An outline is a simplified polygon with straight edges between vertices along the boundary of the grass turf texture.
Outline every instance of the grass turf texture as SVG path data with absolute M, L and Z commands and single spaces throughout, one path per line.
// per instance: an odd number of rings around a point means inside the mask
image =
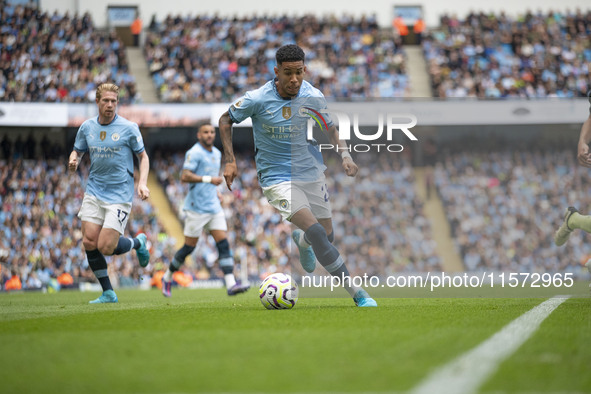
M 540 298 L 379 298 L 379 308 L 355 308 L 349 298 L 300 299 L 292 311 L 267 311 L 259 302 L 256 289 L 236 297 L 227 297 L 223 290 L 195 290 L 173 289 L 173 299 L 166 299 L 157 291 L 118 290 L 119 304 L 87 305 L 98 294 L 64 291 L 54 294 L 24 293 L 0 294 L 0 393 L 167 393 L 218 392 L 390 392 L 410 390 L 433 370 L 487 339 L 509 322 L 544 300 Z M 587 371 L 591 361 L 591 299 L 572 297 L 551 314 L 541 327 L 483 386 L 484 392 L 591 392 L 591 376 Z

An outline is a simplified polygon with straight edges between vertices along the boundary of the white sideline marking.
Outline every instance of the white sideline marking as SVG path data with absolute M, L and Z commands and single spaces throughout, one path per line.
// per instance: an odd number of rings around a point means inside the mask
M 570 296 L 556 296 L 535 307 L 511 322 L 487 340 L 476 347 L 435 371 L 409 392 L 415 394 L 468 394 L 475 393 L 481 385 L 497 368 L 499 364 L 517 350 L 539 327 L 542 322 L 561 304 Z

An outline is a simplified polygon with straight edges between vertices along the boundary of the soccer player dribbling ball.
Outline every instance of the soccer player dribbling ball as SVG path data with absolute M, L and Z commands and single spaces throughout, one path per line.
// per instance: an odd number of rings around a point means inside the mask
M 322 93 L 304 79 L 306 69 L 304 51 L 296 45 L 285 45 L 278 49 L 276 56 L 275 78 L 258 89 L 249 92 L 234 102 L 219 120 L 221 137 L 225 156 L 224 177 L 229 190 L 238 173 L 232 145 L 232 124 L 237 124 L 250 117 L 252 121 L 256 154 L 255 159 L 258 177 L 264 194 L 271 205 L 279 211 L 282 217 L 299 228 L 291 235 L 300 252 L 300 262 L 307 272 L 314 272 L 317 259 L 330 274 L 339 278 L 350 277 L 342 255 L 332 243 L 334 239 L 331 208 L 324 173 L 325 167 L 320 152 L 306 140 L 306 110 L 320 111 L 326 108 L 326 102 Z M 349 176 L 355 177 L 359 169 L 350 157 L 345 140 L 339 140 L 336 127 L 327 115 L 327 132 L 332 144 L 341 152 L 343 170 Z M 344 286 L 358 307 L 375 307 L 378 303 L 364 290 L 348 282 Z
M 582 215 L 576 208 L 571 206 L 566 209 L 563 222 L 555 234 L 554 241 L 557 246 L 561 246 L 566 243 L 573 230 L 577 229 L 581 229 L 587 233 L 591 233 L 591 215 Z M 582 125 L 579 137 L 577 153 L 577 157 L 579 164 L 585 167 L 591 168 L 591 154 L 589 144 L 591 141 L 591 106 L 590 113 L 588 117 Z M 585 265 L 591 274 L 591 258 Z M 591 104 L 591 91 L 588 91 L 588 97 Z

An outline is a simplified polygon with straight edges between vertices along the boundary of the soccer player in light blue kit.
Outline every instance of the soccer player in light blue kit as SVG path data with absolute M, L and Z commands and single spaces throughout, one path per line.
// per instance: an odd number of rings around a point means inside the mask
M 591 215 L 584 215 L 579 212 L 577 208 L 571 206 L 566 209 L 563 222 L 555 234 L 554 241 L 557 246 L 561 246 L 565 244 L 573 231 L 579 229 L 591 234 Z M 580 165 L 586 167 L 591 168 L 591 150 L 589 145 L 591 142 L 591 106 L 589 116 L 582 125 L 579 137 L 577 153 L 577 158 Z M 591 274 L 591 259 L 589 259 L 585 265 Z M 591 90 L 587 94 L 591 105 Z
M 150 192 L 147 186 L 147 180 L 149 169 L 149 159 L 144 147 L 142 136 L 137 125 L 116 114 L 118 99 L 119 87 L 111 83 L 103 83 L 96 88 L 96 99 L 99 115 L 85 121 L 78 130 L 68 165 L 71 174 L 76 171 L 84 153 L 89 152 L 91 165 L 83 202 L 78 215 L 82 221 L 83 244 L 86 252 L 89 265 L 97 278 L 103 290 L 102 295 L 89 303 L 117 303 L 118 299 L 109 280 L 106 261 L 104 255 L 115 255 L 124 254 L 135 248 L 141 267 L 147 266 L 150 256 L 146 244 L 147 236 L 141 233 L 135 238 L 127 238 L 122 236 L 130 215 L 134 190 L 134 178 L 133 153 L 139 157 L 139 178 L 137 190 L 139 196 L 143 201 L 149 197 Z
M 221 153 L 214 145 L 215 135 L 215 128 L 209 124 L 203 124 L 198 127 L 197 137 L 198 142 L 186 153 L 180 180 L 191 184 L 188 194 L 184 202 L 183 209 L 186 214 L 184 230 L 185 241 L 183 246 L 177 251 L 168 269 L 162 278 L 162 294 L 167 297 L 171 297 L 172 277 L 173 273 L 178 270 L 185 260 L 193 251 L 203 230 L 207 230 L 215 240 L 219 258 L 219 263 L 223 273 L 228 295 L 235 295 L 247 291 L 250 286 L 236 281 L 233 273 L 234 263 L 229 243 L 227 239 L 227 224 L 221 205 L 217 187 L 224 180 L 220 177 Z
M 319 151 L 310 145 L 306 138 L 307 111 L 320 111 L 327 105 L 321 92 L 303 79 L 306 69 L 304 62 L 305 55 L 302 49 L 296 45 L 285 45 L 276 52 L 275 78 L 256 90 L 247 92 L 244 96 L 233 103 L 220 119 L 220 132 L 225 154 L 224 176 L 229 189 L 238 172 L 232 146 L 232 124 L 241 122 L 250 117 L 252 121 L 256 154 L 255 159 L 259 181 L 267 199 L 281 214 L 283 218 L 300 228 L 291 235 L 299 249 L 302 266 L 308 273 L 314 270 L 317 259 L 331 275 L 341 278 L 350 276 L 341 254 L 332 244 L 334 237 L 331 218 L 332 214 L 324 174 L 325 167 Z M 348 176 L 356 176 L 358 169 L 347 149 L 346 142 L 338 139 L 338 130 L 328 118 L 327 132 L 333 146 L 338 146 L 341 154 L 343 168 Z M 378 304 L 366 291 L 355 286 L 350 281 L 344 285 L 358 307 L 374 307 Z

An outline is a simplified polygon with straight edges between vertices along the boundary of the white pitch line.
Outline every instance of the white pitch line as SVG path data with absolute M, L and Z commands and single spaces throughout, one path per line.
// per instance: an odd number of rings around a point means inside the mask
M 475 393 L 482 384 L 497 368 L 500 363 L 516 351 L 539 327 L 542 322 L 561 304 L 570 296 L 556 296 L 542 303 L 511 322 L 487 340 L 476 347 L 445 365 L 430 375 L 410 392 L 414 394 L 468 394 Z

